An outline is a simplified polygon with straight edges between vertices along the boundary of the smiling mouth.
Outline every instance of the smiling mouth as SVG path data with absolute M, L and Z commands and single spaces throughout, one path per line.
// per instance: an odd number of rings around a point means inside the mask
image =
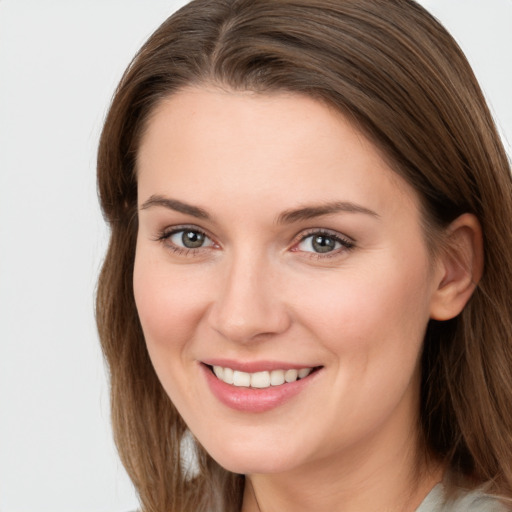
M 262 371 L 251 373 L 232 369 L 228 367 L 216 366 L 212 366 L 208 365 L 213 374 L 222 382 L 238 387 L 262 389 L 279 386 L 297 381 L 305 378 L 322 367 L 311 367 L 285 370 L 279 369 L 268 371 Z

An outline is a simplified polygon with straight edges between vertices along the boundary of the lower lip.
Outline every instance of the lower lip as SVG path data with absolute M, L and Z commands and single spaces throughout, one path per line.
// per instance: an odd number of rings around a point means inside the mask
M 316 371 L 307 377 L 291 383 L 287 383 L 277 386 L 272 386 L 263 389 L 243 387 L 238 387 L 233 385 L 227 384 L 216 377 L 208 366 L 201 364 L 201 367 L 211 391 L 218 400 L 225 405 L 233 409 L 244 412 L 259 413 L 269 411 L 282 405 L 304 390 L 314 380 L 319 371 Z

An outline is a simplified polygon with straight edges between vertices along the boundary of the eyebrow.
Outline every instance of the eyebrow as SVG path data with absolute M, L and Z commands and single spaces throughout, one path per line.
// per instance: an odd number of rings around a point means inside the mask
M 344 201 L 337 201 L 318 205 L 308 205 L 295 209 L 286 210 L 279 215 L 276 220 L 276 224 L 289 224 L 322 216 L 338 213 L 359 213 L 369 215 L 378 218 L 379 216 L 376 212 L 355 203 Z M 175 199 L 169 198 L 159 195 L 153 195 L 141 205 L 140 210 L 145 210 L 157 206 L 166 208 L 204 220 L 211 220 L 211 216 L 203 209 Z
M 306 206 L 296 209 L 286 210 L 277 217 L 276 224 L 287 224 L 310 219 L 326 215 L 338 213 L 359 213 L 369 215 L 378 218 L 379 216 L 377 213 L 369 209 L 354 203 L 345 201 L 338 201 L 317 205 Z
M 157 206 L 163 207 L 169 209 L 201 219 L 207 220 L 211 219 L 210 215 L 203 209 L 183 202 L 175 199 L 169 198 L 159 195 L 153 195 L 141 205 L 140 210 L 145 210 Z

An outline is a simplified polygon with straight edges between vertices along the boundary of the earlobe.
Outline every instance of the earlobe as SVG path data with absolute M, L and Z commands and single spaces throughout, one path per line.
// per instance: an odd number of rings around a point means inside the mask
M 461 312 L 468 301 L 482 276 L 484 259 L 482 230 L 478 219 L 473 214 L 463 214 L 454 221 L 448 227 L 444 236 L 444 243 L 439 255 L 437 264 L 438 274 L 438 280 L 437 287 L 432 296 L 430 314 L 432 319 L 439 320 L 448 320 L 455 317 Z

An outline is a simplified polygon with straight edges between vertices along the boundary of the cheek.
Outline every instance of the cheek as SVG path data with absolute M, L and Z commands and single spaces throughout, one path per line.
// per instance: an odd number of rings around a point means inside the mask
M 200 277 L 182 268 L 172 268 L 164 254 L 154 254 L 150 248 L 142 247 L 137 250 L 135 261 L 133 280 L 135 300 L 149 355 L 156 373 L 163 387 L 179 411 L 183 414 L 194 404 L 193 389 L 190 385 L 189 373 L 194 366 L 194 359 L 190 353 L 192 345 L 190 341 L 195 337 L 204 309 L 206 289 L 199 284 Z
M 429 315 L 429 298 L 428 263 L 422 257 L 417 264 L 398 264 L 392 260 L 388 262 L 381 260 L 379 267 L 364 266 L 364 272 L 353 270 L 341 272 L 325 281 L 314 284 L 304 283 L 303 287 L 308 289 L 308 293 L 301 294 L 299 309 L 304 312 L 303 321 L 312 331 L 314 330 L 330 351 L 345 357 L 359 357 L 366 362 L 373 354 L 379 352 L 384 360 L 406 358 L 414 361 L 421 347 Z
M 302 322 L 330 354 L 334 369 L 328 400 L 332 407 L 326 407 L 325 402 L 316 414 L 331 415 L 325 422 L 337 425 L 337 429 L 325 433 L 325 438 L 331 440 L 332 444 L 338 446 L 339 439 L 352 440 L 379 427 L 398 407 L 405 395 L 411 400 L 408 404 L 414 404 L 417 396 L 419 369 L 418 363 L 428 318 L 428 279 L 421 269 L 388 266 L 383 265 L 373 271 L 367 266 L 364 274 L 338 275 L 338 280 L 333 279 L 321 286 L 310 287 L 310 293 L 303 294 L 301 300 Z M 414 414 L 414 408 L 403 409 L 403 416 Z
M 133 281 L 135 301 L 148 348 L 151 353 L 158 351 L 167 351 L 172 352 L 182 349 L 185 340 L 190 338 L 201 316 L 204 302 L 202 295 L 204 288 L 198 285 L 196 277 L 187 272 L 173 272 L 165 258 L 152 258 L 151 253 L 143 248 L 136 253 Z

